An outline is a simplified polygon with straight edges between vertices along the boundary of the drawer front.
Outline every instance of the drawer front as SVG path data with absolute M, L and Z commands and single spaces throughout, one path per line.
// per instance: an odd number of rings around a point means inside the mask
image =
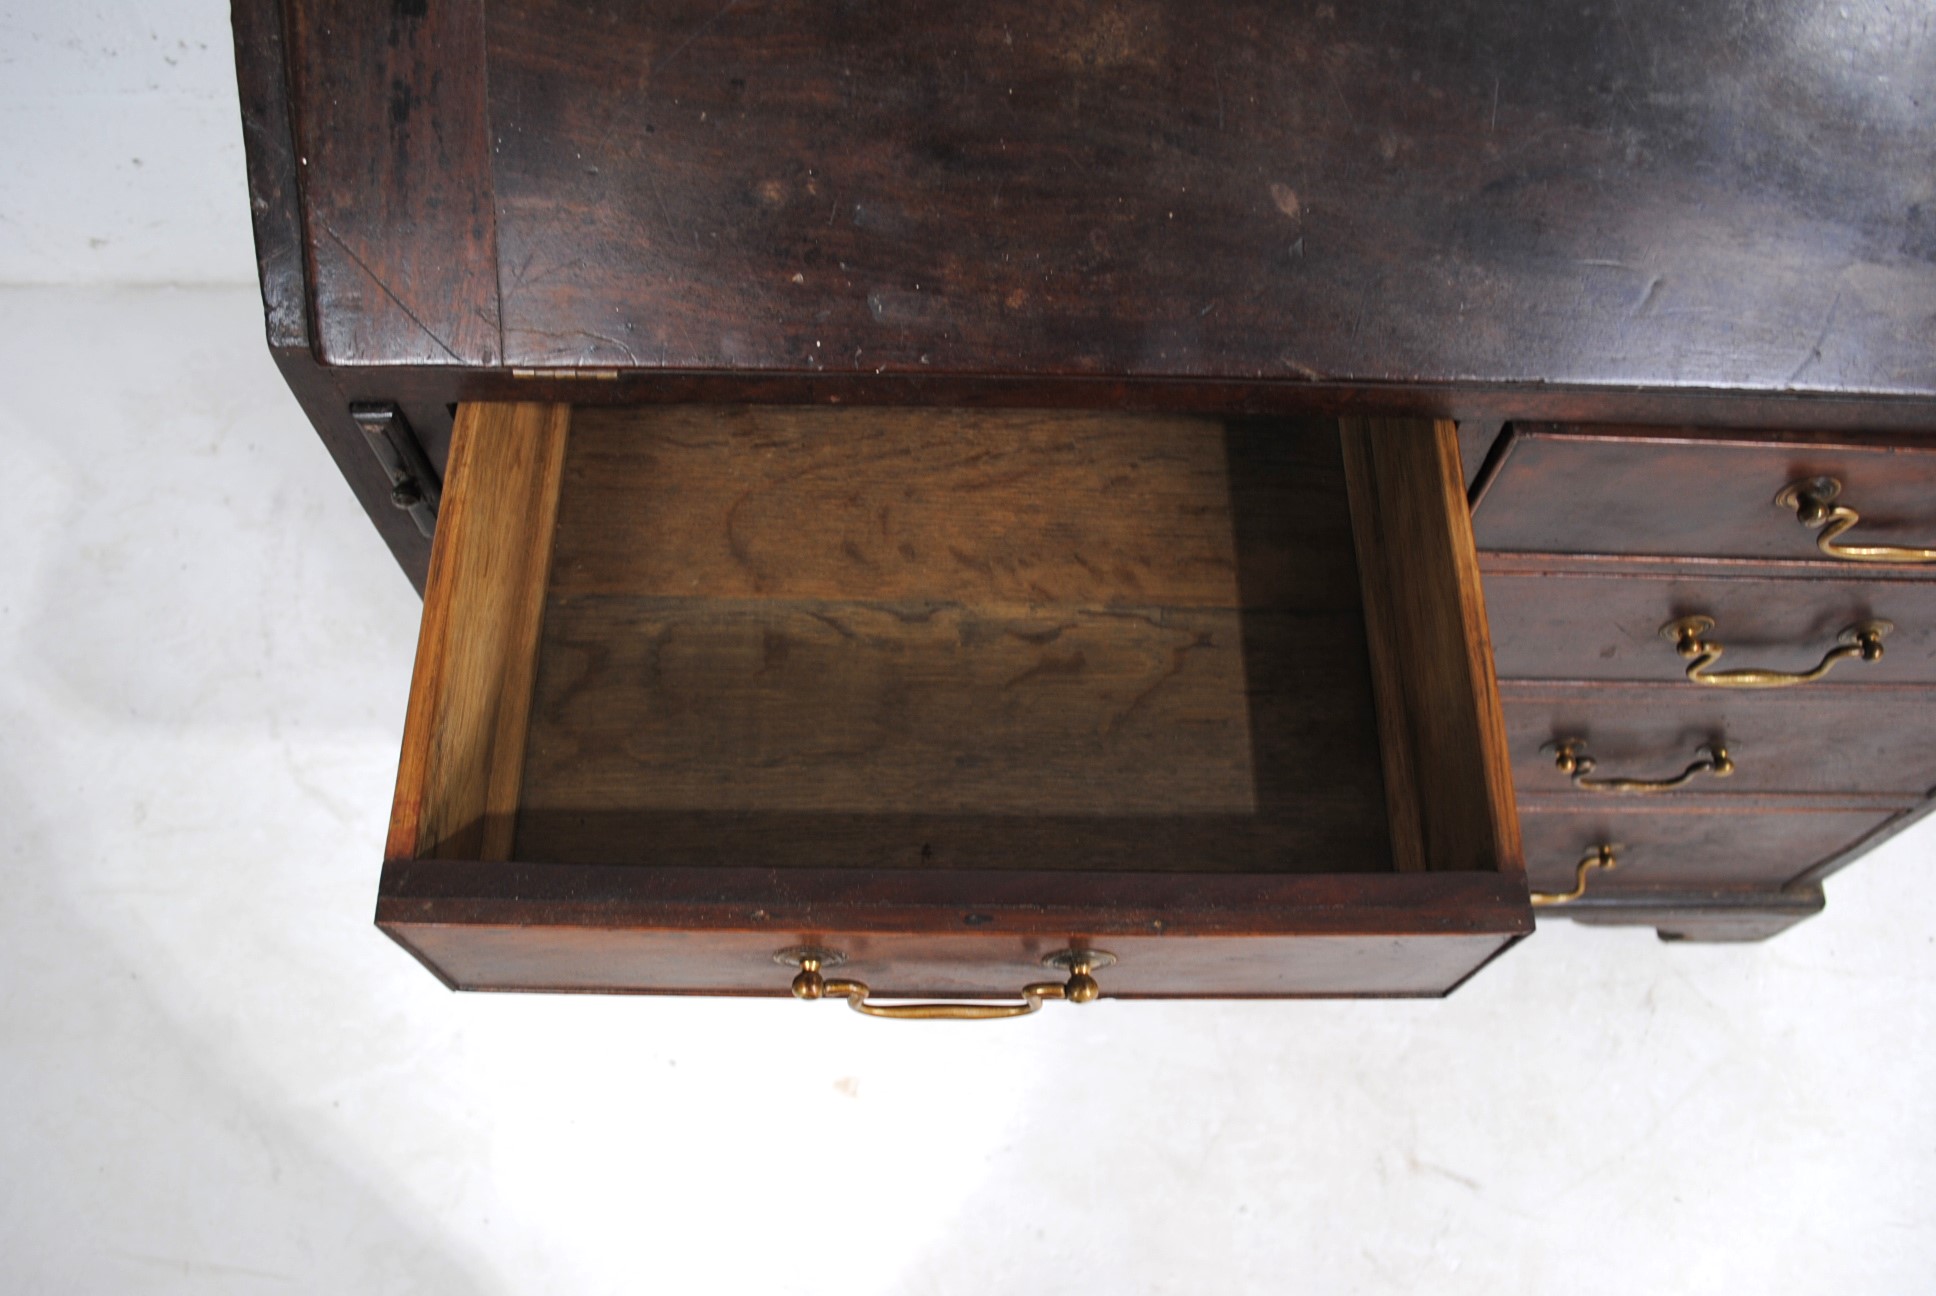
M 377 923 L 455 988 L 785 996 L 794 970 L 775 960 L 785 951 L 812 947 L 844 956 L 837 975 L 863 981 L 880 997 L 1013 998 L 1023 985 L 1062 977 L 1044 968 L 1044 957 L 1073 948 L 1101 950 L 1116 961 L 1096 973 L 1105 997 L 1429 996 L 1446 993 L 1532 927 L 1523 876 L 1480 872 L 1335 876 L 1095 874 L 939 871 L 922 878 L 906 870 L 694 869 L 394 860 L 384 867 Z
M 1900 685 L 1842 689 L 1829 693 L 1802 687 L 1748 695 L 1732 690 L 1665 685 L 1505 685 L 1502 691 L 1515 786 L 1521 797 L 1612 797 L 1607 780 L 1662 781 L 1681 775 L 1702 760 L 1701 748 L 1721 745 L 1733 769 L 1724 779 L 1700 768 L 1674 789 L 1626 791 L 1619 800 L 1651 802 L 1712 793 L 1840 794 L 1878 797 L 1905 806 L 1936 788 L 1936 688 Z M 1557 766 L 1560 745 L 1574 745 L 1579 781 Z
M 1710 805 L 1698 808 L 1639 807 L 1623 804 L 1560 811 L 1523 806 L 1521 820 L 1530 887 L 1536 892 L 1565 892 L 1573 886 L 1577 862 L 1603 843 L 1616 846 L 1617 866 L 1588 874 L 1587 891 L 1594 896 L 1677 888 L 1782 886 L 1862 840 L 1894 816 L 1889 812 L 1870 810 L 1716 810 Z
M 1653 430 L 1535 426 L 1515 429 L 1473 516 L 1477 543 L 1484 550 L 1559 553 L 1755 559 L 1827 559 L 1858 568 L 1865 562 L 1828 559 L 1817 546 L 1821 531 L 1802 525 L 1794 505 L 1776 505 L 1776 498 L 1789 484 L 1827 477 L 1840 484 L 1833 503 L 1852 509 L 1859 520 L 1839 537 L 1845 545 L 1936 547 L 1936 438 L 1890 445 L 1888 439 L 1797 434 L 1696 433 Z
M 1859 683 L 1936 683 L 1936 582 L 1879 579 L 1835 581 L 1723 576 L 1662 576 L 1614 570 L 1558 573 L 1534 571 L 1497 560 L 1481 563 L 1497 669 L 1500 679 L 1680 681 L 1687 693 L 1721 691 L 1686 682 L 1687 662 L 1660 631 L 1676 619 L 1703 614 L 1715 623 L 1703 636 L 1726 650 L 1711 668 L 1720 672 L 1750 668 L 1800 673 L 1818 665 L 1849 628 L 1878 619 L 1892 622 L 1880 661 L 1842 660 L 1822 680 L 1797 687 L 1818 690 Z
M 800 951 L 885 995 L 1012 996 L 1044 979 L 1043 958 L 1082 949 L 1111 955 L 1102 995 L 1444 994 L 1532 926 L 1466 501 L 1451 424 L 1271 422 L 1054 412 L 462 406 L 433 554 L 379 907 L 379 923 L 452 985 L 477 988 L 787 995 L 797 983 L 775 956 Z

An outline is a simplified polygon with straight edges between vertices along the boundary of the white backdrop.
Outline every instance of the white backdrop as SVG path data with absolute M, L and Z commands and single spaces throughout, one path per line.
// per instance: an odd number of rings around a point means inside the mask
M 935 1293 L 1007 1291 L 1927 1293 L 1936 1261 L 1936 824 L 1909 834 L 1832 882 L 1828 913 L 1763 946 L 1690 947 L 1554 922 L 1446 1003 L 1100 1005 L 983 1026 L 870 1023 L 828 1004 L 449 995 L 369 922 L 419 607 L 273 371 L 261 341 L 224 12 L 179 0 L 149 6 L 10 8 L 0 20 L 0 280 L 76 286 L 0 288 L 0 999 L 0 1292 Z

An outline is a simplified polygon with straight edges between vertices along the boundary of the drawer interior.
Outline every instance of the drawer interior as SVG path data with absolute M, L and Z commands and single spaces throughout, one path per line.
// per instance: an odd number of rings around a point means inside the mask
M 580 411 L 570 434 L 539 644 L 513 856 L 569 862 L 756 864 L 769 866 L 1371 872 L 1393 869 L 1360 591 L 1337 425 L 1071 413 L 676 407 Z
M 1334 931 L 1480 937 L 1427 975 L 1451 983 L 1527 925 L 1504 743 L 1450 427 L 1062 411 L 496 406 L 461 411 L 433 566 L 389 849 L 390 861 L 495 862 L 697 891 L 690 899 L 788 897 L 929 886 L 936 926 L 959 932 L 965 903 L 1057 895 L 1075 931 L 1094 934 L 1138 911 L 1143 930 L 1180 933 L 1193 906 L 1281 936 L 1322 908 Z M 1382 887 L 1362 922 L 1337 919 L 1353 876 Z M 1240 878 L 1323 879 L 1325 894 L 1231 889 Z M 444 870 L 441 896 L 456 875 L 540 893 L 532 877 Z M 400 868 L 385 873 L 392 900 L 429 875 Z M 1391 884 L 1423 874 L 1468 876 L 1408 892 Z M 432 913 L 392 905 L 393 933 Z M 693 909 L 653 922 L 721 925 Z

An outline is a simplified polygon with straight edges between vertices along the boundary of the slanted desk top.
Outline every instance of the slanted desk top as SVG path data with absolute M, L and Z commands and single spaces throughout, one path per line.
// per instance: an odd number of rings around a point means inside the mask
M 1760 7 L 1662 0 L 1557 7 L 1534 0 L 1340 4 L 1159 0 L 1096 6 L 651 2 L 603 8 L 550 0 L 469 4 L 238 0 L 234 20 L 269 338 L 311 416 L 413 579 L 421 583 L 427 548 L 345 413 L 352 400 L 398 401 L 440 468 L 456 399 L 568 399 L 578 403 L 737 399 L 1097 407 L 1340 409 L 1449 416 L 1475 426 L 1517 417 L 1762 426 L 1930 428 L 1936 416 L 1936 31 L 1915 8 L 1867 0 Z

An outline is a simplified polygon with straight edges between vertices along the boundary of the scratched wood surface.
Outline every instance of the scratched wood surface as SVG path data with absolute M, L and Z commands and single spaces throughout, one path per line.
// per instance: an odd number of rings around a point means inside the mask
M 1440 5 L 1150 1 L 1096 7 L 953 0 L 923 7 L 665 0 L 602 8 L 560 0 L 498 0 L 476 7 L 294 0 L 290 58 L 322 353 L 331 364 L 596 366 L 694 371 L 1190 376 L 1315 384 L 1493 384 L 1922 396 L 1936 392 L 1936 201 L 1926 180 L 1936 145 L 1936 33 L 1916 8 L 1879 0 L 1752 7 L 1659 0 L 1557 9 L 1534 0 Z
M 1363 621 L 1337 430 L 1331 425 L 1117 414 L 705 409 L 581 411 L 569 448 L 527 755 L 516 855 L 528 859 L 853 867 L 1377 871 L 1391 868 Z
M 298 109 L 294 117 L 318 360 L 333 365 L 414 364 L 496 365 L 502 359 L 490 156 L 483 13 L 474 5 L 407 0 L 333 0 L 287 6 L 288 73 Z
M 1916 9 L 1879 0 L 1757 7 L 1659 0 L 1561 9 L 1535 0 L 1440 5 L 1150 1 L 1091 7 L 955 0 L 921 7 L 667 0 L 599 9 L 562 0 L 496 0 L 486 30 L 507 363 L 699 370 L 1219 376 L 1267 380 L 1458 384 L 1488 382 L 1928 393 L 1936 389 L 1936 198 L 1927 179 L 1936 141 L 1936 31 Z
M 1172 0 L 1092 8 L 688 3 L 662 0 L 598 10 L 560 0 L 497 0 L 470 7 L 341 0 L 236 0 L 237 62 L 263 293 L 278 364 L 403 568 L 421 587 L 429 548 L 398 514 L 342 411 L 351 400 L 400 401 L 441 465 L 452 406 L 466 400 L 622 403 L 759 402 L 1377 414 L 1459 418 L 1474 441 L 1511 419 L 1936 430 L 1936 204 L 1926 181 L 1936 142 L 1936 32 L 1913 10 L 1876 0 L 1749 8 L 1714 0 L 1557 8 L 1532 1 L 1188 4 Z

